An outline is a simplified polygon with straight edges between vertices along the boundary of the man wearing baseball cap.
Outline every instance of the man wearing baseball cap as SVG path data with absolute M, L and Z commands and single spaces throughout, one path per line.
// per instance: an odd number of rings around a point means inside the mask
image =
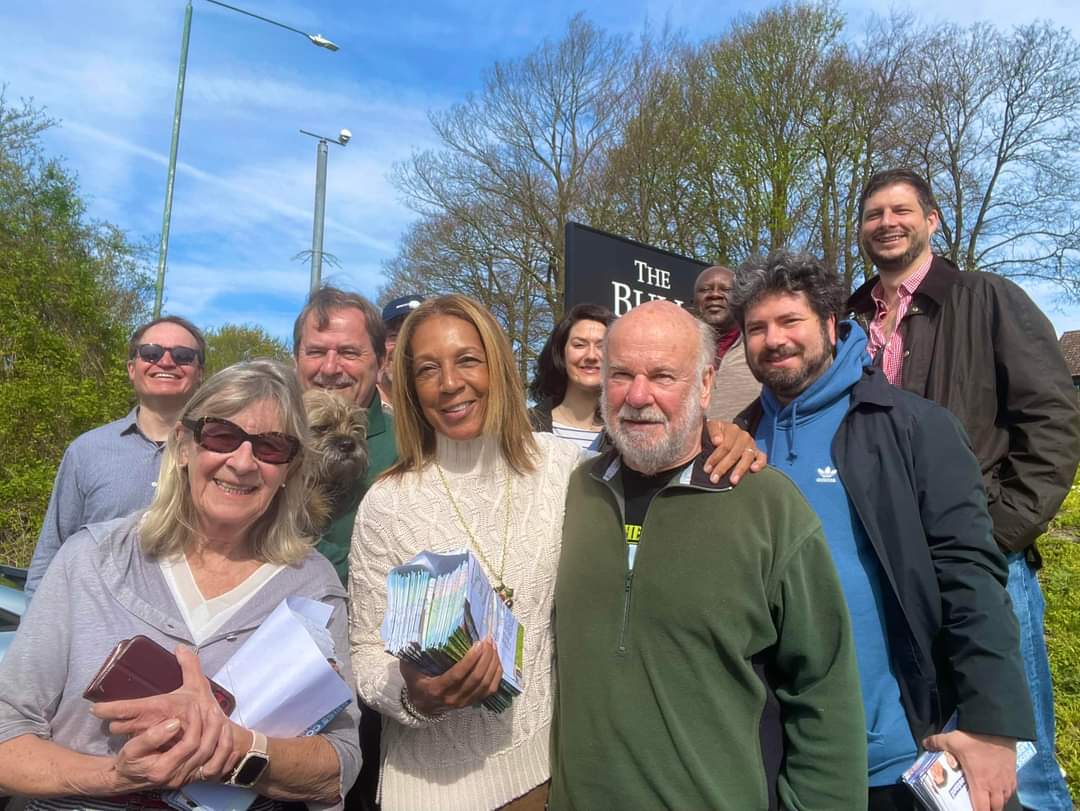
M 383 409 L 387 411 L 392 411 L 391 393 L 392 389 L 392 366 L 393 354 L 396 340 L 406 316 L 423 302 L 424 297 L 417 295 L 406 295 L 394 299 L 384 306 L 382 313 L 382 319 L 387 329 L 386 340 L 386 360 L 377 385 Z

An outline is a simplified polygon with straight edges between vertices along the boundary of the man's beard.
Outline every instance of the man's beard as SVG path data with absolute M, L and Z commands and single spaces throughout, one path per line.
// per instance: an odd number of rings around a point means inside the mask
M 624 403 L 617 414 L 609 415 L 606 392 L 601 393 L 601 408 L 605 418 L 607 431 L 626 465 L 639 473 L 650 475 L 672 468 L 680 462 L 690 444 L 691 436 L 700 432 L 704 410 L 698 398 L 690 397 L 681 412 L 671 421 L 657 405 L 636 409 Z M 663 425 L 667 430 L 661 438 L 652 440 L 622 426 L 621 418 L 653 422 Z
M 832 363 L 832 349 L 828 333 L 823 325 L 821 337 L 821 348 L 819 354 L 807 355 L 807 349 L 797 350 L 792 347 L 787 347 L 781 351 L 764 351 L 757 357 L 747 356 L 748 364 L 754 376 L 777 396 L 786 401 L 794 399 L 813 383 Z M 778 369 L 759 366 L 759 356 L 762 363 L 794 356 L 801 354 L 803 362 L 799 367 Z
M 871 239 L 863 239 L 863 249 L 875 267 L 880 271 L 890 272 L 903 270 L 910 266 L 923 252 L 928 244 L 917 231 L 905 232 L 909 243 L 908 248 L 901 254 L 893 258 L 886 257 L 874 250 Z

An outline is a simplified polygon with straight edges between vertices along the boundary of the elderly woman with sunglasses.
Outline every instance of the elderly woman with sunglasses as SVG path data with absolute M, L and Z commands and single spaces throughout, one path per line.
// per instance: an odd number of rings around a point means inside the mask
M 252 786 L 259 808 L 290 800 L 339 804 L 359 768 L 356 706 L 350 705 L 317 736 L 293 739 L 271 738 L 227 719 L 201 673 L 215 674 L 285 597 L 304 596 L 334 607 L 329 627 L 342 677 L 351 680 L 347 643 L 345 594 L 330 563 L 312 549 L 305 469 L 308 429 L 296 378 L 288 367 L 268 360 L 230 366 L 210 379 L 189 402 L 167 443 L 155 497 L 147 511 L 85 528 L 65 543 L 48 571 L 0 668 L 0 793 L 30 796 L 29 808 L 162 808 L 161 791 L 201 780 Z M 144 699 L 91 704 L 81 696 L 114 644 L 140 634 L 177 653 L 184 675 L 184 686 L 173 693 Z
M 393 383 L 399 460 L 368 490 L 358 512 L 349 564 L 352 653 L 360 697 L 383 716 L 382 810 L 542 809 L 546 800 L 553 693 L 553 595 L 565 499 L 570 474 L 582 458 L 581 448 L 550 433 L 532 433 L 515 360 L 506 337 L 489 311 L 467 297 L 452 295 L 424 301 L 405 321 L 395 349 Z M 379 630 L 386 607 L 386 573 L 424 550 L 442 553 L 468 548 L 484 568 L 494 589 L 508 601 L 524 629 L 523 691 L 508 709 L 498 715 L 476 706 L 497 689 L 502 673 L 492 642 L 478 642 L 459 663 L 439 677 L 430 677 L 385 652 Z M 753 441 L 743 434 L 743 444 L 715 457 L 721 471 L 742 455 L 741 473 L 755 456 L 740 453 Z

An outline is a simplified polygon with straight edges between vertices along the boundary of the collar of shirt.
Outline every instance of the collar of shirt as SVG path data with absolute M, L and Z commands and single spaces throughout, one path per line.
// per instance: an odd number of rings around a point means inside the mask
M 740 337 L 740 331 L 737 327 L 718 337 L 716 347 L 716 351 L 714 357 L 714 366 L 718 366 L 725 354 L 733 347 Z
M 934 256 L 930 254 L 918 268 L 900 284 L 898 292 L 901 301 L 908 301 L 914 294 L 928 273 Z M 882 319 L 887 314 L 888 308 L 884 296 L 884 290 L 880 279 L 872 290 L 871 294 L 877 309 L 876 321 Z
M 135 406 L 128 415 L 117 423 L 121 427 L 120 436 L 136 435 L 145 441 L 157 447 L 159 451 L 164 449 L 165 442 L 152 440 L 145 434 L 139 426 L 137 419 L 139 406 Z

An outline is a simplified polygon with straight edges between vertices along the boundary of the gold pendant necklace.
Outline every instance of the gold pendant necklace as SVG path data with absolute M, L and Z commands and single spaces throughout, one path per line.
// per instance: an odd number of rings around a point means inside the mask
M 512 608 L 513 604 L 514 589 L 508 586 L 503 582 L 510 529 L 510 515 L 512 484 L 512 473 L 507 481 L 504 502 L 505 519 L 502 546 L 501 561 L 497 577 L 498 583 L 493 590 L 507 606 Z M 484 554 L 477 539 L 469 527 L 461 510 L 452 494 L 443 470 L 437 460 L 433 460 L 444 490 L 461 526 L 465 533 L 472 547 L 486 568 L 491 572 L 496 571 Z

